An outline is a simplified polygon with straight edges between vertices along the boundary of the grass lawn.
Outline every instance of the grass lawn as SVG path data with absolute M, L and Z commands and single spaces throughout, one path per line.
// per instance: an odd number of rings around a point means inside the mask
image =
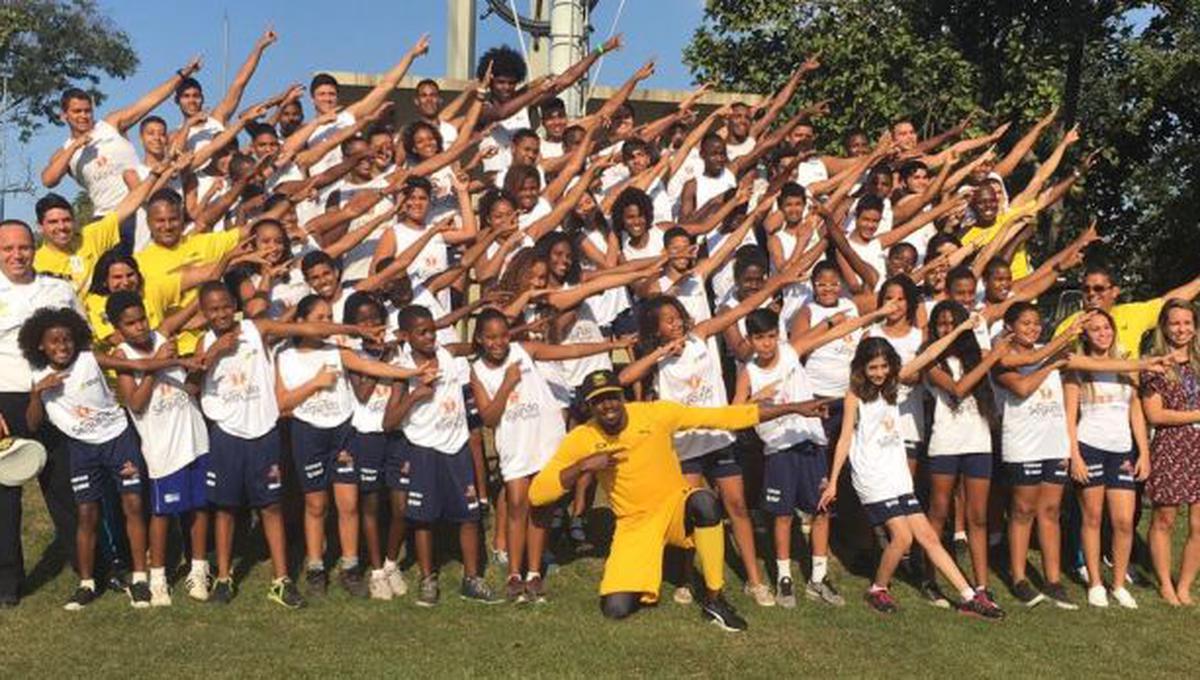
M 600 618 L 595 595 L 602 563 L 598 558 L 581 558 L 550 572 L 550 601 L 543 605 L 486 607 L 457 600 L 459 565 L 452 561 L 442 572 L 442 604 L 431 611 L 416 607 L 411 594 L 393 602 L 353 601 L 334 586 L 327 597 L 299 611 L 287 611 L 265 600 L 269 569 L 264 563 L 251 569 L 231 607 L 194 603 L 177 590 L 174 607 L 135 611 L 123 595 L 110 593 L 82 613 L 60 609 L 76 583 L 69 569 L 40 586 L 17 609 L 0 611 L 0 677 L 201 675 L 227 677 L 283 677 L 395 675 L 436 677 L 555 676 L 708 676 L 781 677 L 785 675 L 892 676 L 969 674 L 973 676 L 1070 677 L 1100 676 L 1189 677 L 1200 660 L 1200 646 L 1196 642 L 1200 609 L 1168 609 L 1150 589 L 1135 588 L 1141 610 L 1061 611 L 1047 605 L 1023 611 L 1001 587 L 998 597 L 1010 616 L 1000 624 L 977 621 L 925 605 L 910 585 L 896 585 L 902 611 L 886 619 L 871 612 L 860 601 L 866 581 L 833 564 L 833 576 L 850 603 L 843 609 L 830 609 L 804 601 L 794 610 L 756 608 L 740 591 L 740 582 L 731 575 L 728 596 L 750 621 L 749 632 L 729 635 L 701 621 L 697 608 L 674 605 L 664 590 L 664 604 L 614 624 Z M 30 568 L 41 555 L 52 531 L 39 494 L 34 485 L 26 489 L 26 550 Z M 492 565 L 489 578 L 498 587 L 503 574 Z M 1072 583 L 1070 592 L 1082 603 L 1083 589 Z

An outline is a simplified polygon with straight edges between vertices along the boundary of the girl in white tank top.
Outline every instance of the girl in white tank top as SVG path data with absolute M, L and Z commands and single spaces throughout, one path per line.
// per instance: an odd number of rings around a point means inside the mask
M 924 333 L 916 325 L 916 317 L 919 294 L 914 284 L 906 277 L 897 277 L 884 281 L 877 295 L 877 306 L 881 307 L 888 301 L 898 306 L 894 311 L 886 316 L 882 324 L 869 328 L 867 336 L 886 339 L 901 358 L 902 363 L 910 361 L 919 353 L 924 340 Z M 916 472 L 917 456 L 911 454 L 924 443 L 925 413 L 924 404 L 925 394 L 919 375 L 914 375 L 911 383 L 901 382 L 898 388 L 898 403 L 901 415 L 900 425 L 902 438 L 909 453 L 909 466 L 911 474 Z
M 857 307 L 850 299 L 840 297 L 841 280 L 832 264 L 823 261 L 814 269 L 813 280 L 815 299 L 802 307 L 791 330 L 793 337 L 837 317 L 852 317 L 858 315 Z M 850 362 L 861 336 L 860 332 L 854 332 L 837 341 L 816 349 L 807 358 L 806 367 L 816 395 L 827 397 L 840 397 L 844 395 L 849 383 Z

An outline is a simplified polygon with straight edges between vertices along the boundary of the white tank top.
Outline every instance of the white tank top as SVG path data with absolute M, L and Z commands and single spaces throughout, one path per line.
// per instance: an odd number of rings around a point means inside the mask
M 853 237 L 848 237 L 847 242 L 852 250 L 867 264 L 873 268 L 881 281 L 886 277 L 886 256 L 879 241 L 875 237 L 865 243 L 860 243 Z
M 342 256 L 343 268 L 342 278 L 346 281 L 354 281 L 366 278 L 370 275 L 370 263 L 383 233 L 395 223 L 393 219 L 377 227 L 364 239 Z M 340 205 L 344 206 L 358 194 L 386 187 L 388 180 L 384 174 L 360 184 L 354 184 L 344 178 L 338 186 Z M 377 217 L 394 209 L 394 204 L 389 198 L 383 198 L 374 204 L 368 212 L 352 220 L 349 225 L 347 231 L 352 231 L 358 229 Z
M 511 145 L 512 135 L 518 130 L 532 127 L 527 107 L 515 113 L 508 118 L 498 122 L 492 130 L 491 134 L 480 143 L 480 150 L 484 150 L 494 147 L 498 149 L 498 153 L 491 157 L 483 159 L 483 171 L 488 172 L 497 171 L 509 167 L 512 162 Z
M 859 402 L 858 411 L 849 456 L 852 484 L 862 503 L 867 504 L 879 502 L 913 493 L 913 483 L 907 464 L 906 454 L 899 428 L 900 417 L 897 405 L 887 403 L 883 398 L 876 398 L 873 402 Z
M 277 354 L 276 363 L 278 373 L 284 387 L 289 390 L 296 389 L 314 377 L 324 368 L 337 372 L 337 377 L 331 387 L 318 390 L 293 408 L 292 413 L 294 418 L 319 428 L 334 428 L 347 421 L 352 416 L 355 400 L 341 359 L 340 350 L 333 346 L 326 346 L 319 349 L 303 349 L 290 345 Z
M 346 109 L 339 112 L 333 122 L 320 125 L 315 129 L 308 139 L 307 146 L 311 148 L 318 146 L 321 142 L 334 135 L 340 130 L 354 125 L 356 121 L 354 114 Z M 310 176 L 315 176 L 344 160 L 340 145 L 333 148 L 309 168 Z
M 189 129 L 186 136 L 185 147 L 185 151 L 195 152 L 209 145 L 219 134 L 225 130 L 225 126 L 220 121 L 210 116 L 201 123 Z
M 1108 452 L 1126 452 L 1132 450 L 1133 444 L 1129 411 L 1134 388 L 1129 382 L 1121 380 L 1117 374 L 1110 372 L 1090 373 L 1091 380 L 1081 381 L 1079 389 L 1080 396 L 1077 438 L 1080 443 Z
M 391 396 L 393 381 L 389 379 L 376 379 L 373 389 L 365 403 L 361 402 L 354 394 L 354 405 L 351 423 L 355 431 L 363 434 L 384 432 L 383 420 L 388 402 Z M 364 358 L 374 360 L 379 360 L 370 354 L 361 350 L 357 350 L 358 355 Z
M 154 372 L 155 386 L 145 410 L 140 414 L 130 411 L 130 415 L 141 438 L 142 452 L 151 479 L 160 479 L 186 466 L 209 451 L 209 439 L 203 416 L 195 399 L 186 389 L 187 372 L 180 366 Z M 165 342 L 160 334 L 153 332 L 153 352 L 143 353 L 127 343 L 121 343 L 118 348 L 130 359 L 149 359 Z M 144 379 L 144 374 L 138 372 L 133 375 L 138 384 Z
M 928 455 L 933 456 L 989 453 L 993 450 L 989 422 L 980 411 L 974 395 L 970 394 L 959 400 L 929 382 L 928 389 L 935 399 L 933 422 L 928 447 Z M 946 362 L 951 378 L 957 382 L 963 375 L 961 363 L 956 357 L 948 357 Z
M 811 184 L 829 179 L 828 171 L 824 164 L 819 157 L 812 157 L 798 164 L 796 170 L 795 176 L 796 182 L 806 188 Z
M 802 281 L 785 285 L 782 291 L 783 302 L 780 314 L 781 322 L 784 329 L 790 330 L 796 314 L 803 306 L 812 300 L 812 287 L 807 281 Z M 780 243 L 782 254 L 785 261 L 789 260 L 794 255 L 797 244 L 797 236 L 786 229 L 781 229 L 775 234 Z
M 647 240 L 645 245 L 641 247 L 634 246 L 630 241 L 627 235 L 622 234 L 622 254 L 627 261 L 642 258 L 660 256 L 663 251 L 663 231 L 652 225 L 647 227 Z
M 615 317 L 631 305 L 626 287 L 621 286 L 608 289 L 599 294 L 590 298 L 591 308 L 597 323 L 604 327 L 610 325 Z M 587 241 L 607 256 L 609 246 L 606 235 L 598 230 L 588 230 L 585 236 Z M 581 255 L 580 262 L 583 271 L 596 271 L 597 267 L 590 259 Z
M 502 475 L 506 480 L 529 475 L 540 471 L 555 452 L 566 431 L 560 407 L 549 386 L 532 359 L 519 343 L 511 343 L 508 355 L 500 366 L 493 367 L 481 358 L 471 364 L 476 377 L 489 398 L 494 398 L 504 380 L 505 373 L 510 365 L 519 364 L 522 377 L 508 396 L 501 419 L 495 430 L 495 445 L 500 461 Z
M 605 338 L 601 332 L 595 307 L 602 299 L 602 296 L 594 296 L 587 299 L 576 308 L 576 317 L 566 336 L 560 343 L 565 345 L 604 342 Z M 590 373 L 596 370 L 613 370 L 610 354 L 606 352 L 580 358 L 563 360 L 558 362 L 567 385 L 573 387 L 582 383 L 584 378 Z
M 827 397 L 844 397 L 849 384 L 850 364 L 862 334 L 861 329 L 817 348 L 807 357 L 806 368 L 815 394 Z M 848 317 L 857 317 L 857 308 L 850 299 L 840 298 L 834 307 L 825 307 L 813 301 L 805 305 L 810 311 L 810 327 L 814 327 L 840 312 L 845 312 Z
M 658 283 L 661 293 L 672 295 L 678 299 L 688 313 L 694 324 L 712 318 L 708 295 L 702 279 L 690 274 L 673 283 L 668 276 L 660 276 Z
M 925 412 L 924 406 L 925 394 L 922 384 L 906 385 L 902 383 L 898 386 L 897 402 L 901 415 L 901 433 L 905 442 L 924 442 Z M 902 365 L 911 361 L 920 351 L 923 340 L 923 332 L 913 325 L 905 336 L 898 338 L 887 336 L 882 326 L 872 326 L 868 332 L 868 337 L 878 337 L 887 340 L 900 357 Z
M 123 433 L 128 426 L 124 411 L 111 392 L 104 375 L 92 352 L 84 351 L 79 353 L 75 361 L 66 371 L 68 375 L 60 387 L 40 393 L 47 417 L 54 426 L 72 439 L 90 444 L 100 444 L 110 441 Z M 48 366 L 33 373 L 34 384 L 57 371 Z
M 997 384 L 1003 410 L 1002 433 L 1002 458 L 1004 462 L 1015 463 L 1067 458 L 1069 454 L 1069 445 L 1060 372 L 1056 370 L 1049 375 L 1028 398 L 1022 399 Z M 1037 370 L 1038 365 L 1019 368 L 1020 373 L 1025 376 Z
M 814 398 L 806 371 L 794 349 L 789 343 L 781 341 L 778 345 L 776 359 L 772 367 L 762 367 L 754 360 L 746 364 L 751 396 L 771 385 L 775 385 L 775 393 L 763 403 L 777 404 L 803 402 Z M 806 440 L 819 445 L 825 445 L 827 441 L 820 419 L 791 414 L 755 426 L 755 430 L 764 443 L 764 454 L 771 454 L 787 449 Z
M 261 335 L 252 321 L 244 320 L 240 322 L 240 330 L 237 345 L 233 350 L 223 355 L 205 372 L 202 385 L 201 404 L 204 414 L 226 433 L 244 439 L 256 439 L 271 431 L 276 425 L 280 415 L 274 389 L 274 372 Z M 203 347 L 211 347 L 217 336 L 210 330 L 204 334 Z
M 453 356 L 442 347 L 437 347 L 436 354 L 440 376 L 433 385 L 434 393 L 431 397 L 418 402 L 408 411 L 402 424 L 403 431 L 409 442 L 450 455 L 456 454 L 466 444 L 469 437 L 463 393 L 463 387 L 469 384 L 470 367 L 466 359 Z M 400 366 L 411 367 L 417 366 L 408 353 L 402 353 L 397 362 Z M 408 389 L 414 389 L 419 382 L 419 378 L 409 378 Z
M 722 376 L 719 354 L 708 343 L 693 335 L 688 335 L 680 357 L 667 357 L 657 364 L 656 387 L 660 399 L 677 402 L 687 406 L 716 407 L 729 405 Z M 728 446 L 736 439 L 731 433 L 723 430 L 694 429 L 674 434 L 674 443 L 679 460 L 688 460 Z
M 447 248 L 444 238 L 439 233 L 430 239 L 407 269 L 407 273 L 414 288 L 425 283 L 429 278 L 446 270 L 449 266 Z M 406 250 L 422 236 L 424 230 L 431 227 L 427 220 L 426 226 L 419 229 L 398 221 L 392 228 L 396 246 L 394 255 L 397 256 Z M 450 308 L 449 289 L 438 292 L 438 298 L 444 308 Z
M 135 147 L 112 125 L 102 119 L 96 121 L 90 133 L 90 142 L 73 153 L 68 166 L 71 177 L 88 192 L 97 216 L 112 212 L 129 191 L 123 179 L 123 171 L 134 168 L 139 162 Z M 66 148 L 72 143 L 68 138 L 61 147 Z
M 711 279 L 713 291 L 717 299 L 721 299 L 733 289 L 735 284 L 734 275 L 734 257 L 730 257 L 713 275 Z M 710 257 L 716 252 L 731 234 L 718 230 L 706 234 L 706 245 Z M 745 245 L 757 245 L 757 240 L 753 230 L 749 230 L 743 237 L 740 243 L 735 247 L 735 251 Z
M 195 197 L 201 208 L 216 202 L 225 194 L 228 189 L 226 178 L 199 172 L 196 176 L 196 186 Z M 227 213 L 214 221 L 211 227 L 211 232 L 223 232 L 225 228 L 225 220 Z M 214 189 L 219 182 L 221 186 Z
M 723 168 L 717 177 L 709 177 L 702 170 L 695 175 L 696 189 L 695 194 L 696 198 L 695 207 L 698 211 L 711 199 L 737 186 L 737 180 L 731 171 L 727 168 Z

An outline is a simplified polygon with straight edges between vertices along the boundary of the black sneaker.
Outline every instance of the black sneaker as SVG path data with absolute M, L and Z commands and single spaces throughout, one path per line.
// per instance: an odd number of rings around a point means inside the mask
M 723 630 L 729 632 L 738 632 L 745 631 L 748 627 L 747 623 L 724 598 L 719 592 L 716 596 L 705 598 L 701 601 L 702 616 L 706 619 L 711 621 Z
M 1002 609 L 991 600 L 983 590 L 976 592 L 975 596 L 971 599 L 960 603 L 957 608 L 960 613 L 988 620 L 1002 620 L 1005 615 Z
M 418 596 L 416 602 L 417 606 L 426 607 L 432 607 L 436 606 L 439 600 L 440 592 L 437 576 L 432 574 L 422 578 L 419 584 Z
M 794 583 L 791 577 L 785 576 L 778 580 L 775 597 L 776 603 L 779 607 L 787 608 L 795 608 L 797 603 L 794 591 Z
M 305 601 L 301 595 L 294 581 L 286 577 L 274 581 L 270 587 L 268 593 L 268 599 L 289 609 L 298 609 L 305 606 Z
M 464 577 L 460 591 L 460 598 L 466 600 L 484 604 L 498 604 L 501 600 L 497 598 L 484 578 L 476 576 L 474 577 Z
M 151 607 L 151 592 L 147 581 L 132 582 L 127 590 L 130 600 L 131 606 L 138 609 Z
M 232 579 L 226 578 L 224 579 L 217 579 L 214 583 L 209 595 L 208 601 L 223 605 L 229 604 L 232 600 L 234 596 L 234 587 Z
M 920 585 L 920 590 L 922 595 L 931 606 L 943 609 L 951 609 L 951 604 L 935 581 L 931 580 L 925 580 Z
M 505 589 L 506 597 L 507 601 L 516 604 L 521 604 L 528 601 L 526 593 L 525 585 L 519 574 L 512 574 L 507 578 Z
M 865 596 L 865 600 L 868 606 L 878 613 L 885 614 L 890 614 L 898 611 L 898 606 L 895 600 L 887 589 L 883 588 L 868 590 Z
M 1038 591 L 1026 578 L 1012 585 L 1012 594 L 1024 605 L 1031 608 L 1039 604 L 1045 599 L 1045 595 Z
M 328 578 L 324 569 L 306 569 L 305 575 L 306 591 L 310 597 L 318 597 L 323 596 L 327 593 L 328 585 Z
M 98 598 L 97 592 L 93 589 L 80 586 L 75 591 L 69 600 L 64 604 L 63 608 L 68 611 L 76 611 L 81 610 Z
M 545 603 L 547 599 L 544 580 L 539 574 L 526 580 L 524 584 L 524 588 L 528 601 L 535 603 Z
M 1046 597 L 1055 604 L 1056 607 L 1067 610 L 1076 610 L 1080 607 L 1073 602 L 1061 582 L 1055 583 L 1047 584 L 1044 590 Z
M 365 598 L 369 597 L 369 586 L 363 574 L 363 568 L 361 565 L 348 569 L 342 569 L 338 576 L 338 581 L 342 588 L 351 596 L 357 598 Z

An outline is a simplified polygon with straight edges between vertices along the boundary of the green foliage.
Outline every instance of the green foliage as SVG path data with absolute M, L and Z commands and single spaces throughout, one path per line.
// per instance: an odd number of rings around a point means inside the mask
M 86 89 L 99 104 L 104 95 L 96 87 L 102 76 L 124 78 L 133 73 L 138 63 L 128 36 L 103 16 L 94 0 L 14 0 L 0 4 L 0 76 L 8 76 L 12 120 L 24 141 L 47 121 L 58 124 L 59 100 L 62 91 L 72 86 Z

